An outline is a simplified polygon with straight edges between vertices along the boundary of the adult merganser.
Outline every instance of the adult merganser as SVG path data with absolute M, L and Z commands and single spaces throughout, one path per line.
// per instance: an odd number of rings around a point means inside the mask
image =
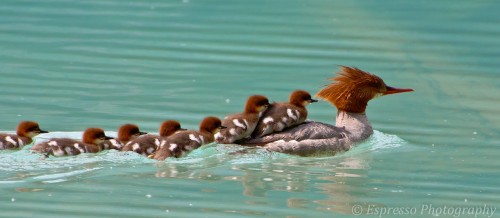
M 107 140 L 101 144 L 106 149 L 110 149 L 121 150 L 124 145 L 131 140 L 132 140 L 142 135 L 147 134 L 146 132 L 141 132 L 138 126 L 134 124 L 122 124 L 118 130 L 117 138 Z
M 250 139 L 242 143 L 248 145 L 260 145 L 271 151 L 274 151 L 304 156 L 333 154 L 337 152 L 349 150 L 354 144 L 363 141 L 373 134 L 373 129 L 365 113 L 365 111 L 368 101 L 376 97 L 392 94 L 415 91 L 412 89 L 406 89 L 394 88 L 386 85 L 382 79 L 377 76 L 353 67 L 341 66 L 341 70 L 336 77 L 330 79 L 334 82 L 317 92 L 316 96 L 329 102 L 335 106 L 338 110 L 335 126 L 319 122 L 310 121 L 284 131 L 259 138 Z
M 18 124 L 16 134 L 0 134 L 0 150 L 9 149 L 19 149 L 24 146 L 32 143 L 32 138 L 42 133 L 47 133 L 49 131 L 41 130 L 37 122 L 29 121 L 22 121 Z
M 159 147 L 166 138 L 178 132 L 186 129 L 181 128 L 181 124 L 177 121 L 173 120 L 165 120 L 160 126 L 159 131 L 159 135 L 146 135 L 142 136 L 130 141 L 123 147 L 122 151 L 133 151 L 144 156 L 152 155 Z
M 104 150 L 101 145 L 104 141 L 112 138 L 105 135 L 104 130 L 100 128 L 89 128 L 84 131 L 82 138 L 82 142 L 77 140 L 69 138 L 57 138 L 49 139 L 48 141 L 36 144 L 31 149 L 33 152 L 46 154 L 47 156 L 52 155 L 56 156 L 77 155 L 83 153 L 96 153 Z
M 217 143 L 226 144 L 234 143 L 235 141 L 250 137 L 256 126 L 261 116 L 263 111 L 267 109 L 270 105 L 267 97 L 260 95 L 253 95 L 248 98 L 246 102 L 245 109 L 242 113 L 233 114 L 226 117 L 222 120 L 222 125 L 228 127 L 216 134 L 215 139 Z
M 294 126 L 298 125 L 304 122 L 307 118 L 308 113 L 306 107 L 308 105 L 312 103 L 317 102 L 317 100 L 311 98 L 311 95 L 307 91 L 301 90 L 296 90 L 292 92 L 289 98 L 289 102 L 272 103 L 270 107 L 264 112 L 255 129 L 252 135 L 254 137 L 261 137 L 270 134 L 274 132 L 280 132 L 285 129 Z
M 183 156 L 193 150 L 205 144 L 212 143 L 214 140 L 214 134 L 216 134 L 222 129 L 227 128 L 221 124 L 221 120 L 216 117 L 205 117 L 200 123 L 199 127 L 199 131 L 189 130 L 181 131 L 167 138 L 166 141 L 162 142 L 158 150 L 153 156 L 154 159 L 159 160 L 164 160 L 168 157 L 179 157 Z

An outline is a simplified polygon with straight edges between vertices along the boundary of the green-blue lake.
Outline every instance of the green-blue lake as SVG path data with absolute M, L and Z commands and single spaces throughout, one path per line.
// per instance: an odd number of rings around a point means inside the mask
M 2 0 L 0 8 L 0 131 L 13 132 L 20 120 L 34 120 L 51 133 L 38 136 L 35 143 L 54 137 L 79 137 L 86 127 L 102 127 L 112 136 L 122 123 L 136 123 L 143 131 L 156 132 L 161 122 L 167 119 L 178 119 L 186 129 L 196 129 L 200 120 L 209 115 L 221 117 L 242 110 L 246 98 L 253 94 L 267 95 L 272 101 L 285 101 L 292 90 L 303 89 L 316 94 L 339 69 L 339 65 L 354 66 L 380 76 L 389 86 L 415 88 L 414 92 L 378 98 L 369 103 L 367 114 L 376 132 L 371 138 L 349 151 L 333 157 L 300 157 L 252 149 L 236 155 L 241 146 L 209 144 L 185 157 L 158 162 L 135 154 L 113 151 L 69 157 L 47 158 L 30 152 L 28 146 L 16 151 L 0 151 L 0 217 L 341 217 L 358 215 L 368 217 L 498 217 L 500 204 L 500 151 L 500 58 L 500 4 L 496 1 L 427 1 L 233 0 L 92 0 L 84 1 L 62 0 Z M 309 119 L 334 124 L 336 109 L 324 101 L 309 106 Z

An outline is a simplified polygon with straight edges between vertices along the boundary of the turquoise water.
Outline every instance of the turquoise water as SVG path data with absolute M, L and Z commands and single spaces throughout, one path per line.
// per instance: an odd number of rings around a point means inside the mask
M 163 119 L 178 119 L 185 128 L 195 129 L 202 118 L 209 115 L 221 117 L 242 110 L 245 99 L 252 94 L 263 94 L 275 101 L 284 101 L 293 89 L 304 89 L 316 93 L 341 65 L 355 66 L 378 75 L 394 87 L 413 88 L 416 92 L 378 98 L 370 102 L 367 113 L 376 131 L 372 138 L 350 151 L 334 157 L 304 158 L 252 149 L 242 154 L 235 154 L 241 147 L 230 145 L 208 145 L 183 158 L 159 163 L 134 154 L 109 151 L 70 157 L 45 159 L 29 152 L 29 146 L 19 151 L 0 151 L 0 217 L 334 217 L 353 216 L 361 210 L 361 217 L 474 217 L 469 213 L 445 214 L 446 208 L 491 208 L 500 208 L 498 147 L 500 143 L 499 91 L 500 5 L 495 1 L 312 1 L 285 0 L 265 1 L 180 0 L 176 1 L 121 1 L 117 0 L 73 1 L 66 0 L 34 1 L 5 0 L 0 3 L 0 131 L 13 131 L 20 120 L 35 120 L 52 133 L 35 138 L 39 142 L 50 137 L 78 137 L 85 128 L 95 126 L 105 128 L 112 136 L 120 124 L 131 122 L 139 125 L 143 131 L 155 132 Z M 333 123 L 336 110 L 325 101 L 309 106 L 309 119 Z M 485 211 L 476 217 L 499 217 L 499 212 Z M 393 214 L 398 208 L 410 214 Z

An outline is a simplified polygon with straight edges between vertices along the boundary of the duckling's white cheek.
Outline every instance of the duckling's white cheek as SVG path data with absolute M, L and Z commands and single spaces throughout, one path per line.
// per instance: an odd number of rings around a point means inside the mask
M 13 140 L 10 136 L 6 136 L 5 139 L 5 141 L 13 144 L 14 145 L 18 144 L 16 142 L 16 141 Z
M 31 138 L 32 138 L 40 134 L 37 132 L 30 132 L 26 135 Z
M 50 146 L 58 146 L 58 145 L 57 141 L 49 141 L 47 144 Z
M 102 139 L 96 139 L 95 141 L 94 139 L 94 144 L 98 145 L 104 142 L 106 140 Z

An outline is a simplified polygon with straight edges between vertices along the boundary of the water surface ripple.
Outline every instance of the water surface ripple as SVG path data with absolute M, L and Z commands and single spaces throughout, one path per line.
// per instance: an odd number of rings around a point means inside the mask
M 135 154 L 111 151 L 74 157 L 46 158 L 29 152 L 30 145 L 19 151 L 0 151 L 0 217 L 335 217 L 353 216 L 353 206 L 362 205 L 365 218 L 374 216 L 367 213 L 367 206 L 419 208 L 431 204 L 437 207 L 500 206 L 498 182 L 498 153 L 500 122 L 498 104 L 500 100 L 499 62 L 500 6 L 496 1 L 410 1 L 398 2 L 277 0 L 273 1 L 183 0 L 168 1 L 102 0 L 79 1 L 63 0 L 40 1 L 30 0 L 3 0 L 0 7 L 0 96 L 1 132 L 13 132 L 19 120 L 35 120 L 52 133 L 36 137 L 37 142 L 56 136 L 78 138 L 85 128 L 95 126 L 105 128 L 112 136 L 121 123 L 136 123 L 143 131 L 156 132 L 163 119 L 178 119 L 185 128 L 195 129 L 202 118 L 209 115 L 221 117 L 242 110 L 245 99 L 252 94 L 264 94 L 274 101 L 285 101 L 293 89 L 304 89 L 314 93 L 323 87 L 340 65 L 355 66 L 378 75 L 390 86 L 414 88 L 416 92 L 378 98 L 370 102 L 367 114 L 376 131 L 370 139 L 348 152 L 332 157 L 302 158 L 231 145 L 207 145 L 186 157 L 158 163 Z M 328 103 L 320 102 L 309 107 L 309 119 L 333 123 L 336 111 Z M 453 217 L 440 214 L 416 214 L 423 216 Z M 383 217 L 401 217 L 392 213 Z

